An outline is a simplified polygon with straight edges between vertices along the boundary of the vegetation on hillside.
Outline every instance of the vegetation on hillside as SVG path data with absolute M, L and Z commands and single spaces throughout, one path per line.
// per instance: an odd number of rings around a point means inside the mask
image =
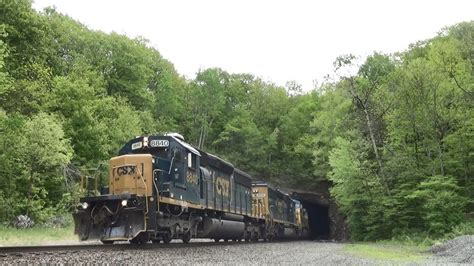
M 328 180 L 333 184 L 331 192 L 346 217 L 354 239 L 384 239 L 403 234 L 445 235 L 462 222 L 474 197 L 474 74 L 474 22 L 466 22 L 443 29 L 436 37 L 413 44 L 405 51 L 390 55 L 374 53 L 358 66 L 356 56 L 344 55 L 336 59 L 334 67 L 338 80 L 326 82 L 309 92 L 302 93 L 299 85 L 291 81 L 283 88 L 249 74 L 232 74 L 218 68 L 202 69 L 193 80 L 183 78 L 165 58 L 143 38 L 132 39 L 115 33 L 108 34 L 92 30 L 51 8 L 39 13 L 32 9 L 30 0 L 0 0 L 0 180 L 0 221 L 9 221 L 18 214 L 27 214 L 40 223 L 56 212 L 67 210 L 77 197 L 77 178 L 68 174 L 73 169 L 84 170 L 105 162 L 129 139 L 137 135 L 164 132 L 181 132 L 190 143 L 217 154 L 257 177 L 288 187 L 311 189 L 317 186 L 317 181 Z

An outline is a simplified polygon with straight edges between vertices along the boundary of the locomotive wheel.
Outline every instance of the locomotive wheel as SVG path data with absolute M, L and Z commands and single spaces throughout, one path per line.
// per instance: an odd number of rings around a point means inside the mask
M 187 244 L 188 243 L 190 242 L 191 238 L 191 232 L 189 231 L 183 235 L 182 238 L 183 243 Z
M 171 238 L 168 234 L 164 236 L 163 237 L 163 243 L 168 244 L 170 243 L 172 239 Z
M 263 241 L 266 242 L 270 242 L 271 240 L 271 235 L 270 235 L 267 233 L 266 232 L 263 238 Z
M 130 243 L 135 244 L 136 244 L 140 245 L 145 244 L 150 240 L 150 236 L 148 234 L 144 233 L 141 233 L 134 238 L 130 240 Z
M 102 243 L 108 245 L 112 244 L 115 242 L 112 240 L 101 240 Z
M 145 244 L 149 241 L 148 240 L 141 238 L 136 238 L 128 241 L 132 244 L 139 245 L 141 245 Z
M 146 241 L 144 241 L 141 239 L 133 239 L 128 241 L 131 242 L 129 243 L 136 245 L 141 245 L 146 243 Z

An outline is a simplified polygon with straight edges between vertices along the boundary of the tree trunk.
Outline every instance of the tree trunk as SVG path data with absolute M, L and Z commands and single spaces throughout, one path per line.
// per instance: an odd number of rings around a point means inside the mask
M 443 153 L 441 145 L 442 145 L 440 140 L 438 139 L 437 138 L 438 150 L 438 155 L 440 162 L 440 167 L 441 175 L 445 176 L 445 168 L 443 158 Z
M 33 195 L 33 184 L 34 176 L 33 165 L 30 170 L 30 177 L 28 191 L 28 201 L 26 205 L 26 215 L 29 216 L 30 212 L 32 199 Z
M 376 145 L 375 137 L 373 133 L 372 127 L 372 123 L 367 109 L 365 105 L 364 104 L 363 109 L 366 117 L 366 121 L 369 132 L 370 137 L 375 156 L 379 167 L 379 172 L 383 182 L 387 190 L 388 193 L 389 191 L 387 181 L 386 181 L 383 169 L 382 161 L 379 155 L 377 146 Z
M 202 149 L 202 141 L 203 137 L 204 125 L 202 125 L 200 130 L 200 134 L 198 142 L 198 148 L 201 149 Z
M 438 156 L 440 163 L 440 167 L 441 175 L 443 175 L 444 177 L 445 170 L 443 158 L 442 140 L 444 137 L 444 130 L 440 127 L 439 120 L 439 116 L 437 110 L 437 87 L 434 87 L 433 92 L 433 108 L 434 132 L 438 150 Z
M 372 128 L 372 121 L 371 121 L 368 109 L 367 102 L 368 96 L 366 96 L 366 100 L 362 101 L 355 91 L 355 86 L 353 77 L 349 79 L 350 85 L 350 92 L 353 98 L 359 103 L 362 108 L 365 115 L 366 122 L 369 132 L 371 142 L 376 159 L 379 169 L 379 173 L 382 180 L 381 180 L 383 184 L 381 185 L 385 186 L 387 194 L 388 193 L 390 193 L 387 180 L 385 178 L 382 161 L 378 152 L 378 149 L 376 143 L 374 134 Z

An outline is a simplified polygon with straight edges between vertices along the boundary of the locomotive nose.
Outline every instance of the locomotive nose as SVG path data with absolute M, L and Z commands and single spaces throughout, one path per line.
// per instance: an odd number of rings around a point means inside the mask
M 130 154 L 128 155 L 124 155 L 112 158 L 109 163 L 109 187 L 110 193 L 114 195 L 127 194 L 134 194 L 141 197 L 152 195 L 152 156 L 149 154 Z

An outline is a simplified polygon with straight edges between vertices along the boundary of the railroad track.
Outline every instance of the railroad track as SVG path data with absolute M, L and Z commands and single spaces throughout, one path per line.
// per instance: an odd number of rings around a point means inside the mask
M 140 245 L 125 243 L 120 243 L 108 245 L 100 244 L 101 243 L 93 244 L 65 245 L 32 246 L 14 246 L 0 247 L 0 257 L 10 255 L 20 255 L 24 253 L 36 253 L 40 254 L 55 253 L 65 253 L 92 250 L 138 250 L 155 249 L 178 248 L 186 248 L 221 245 L 223 246 L 230 245 L 236 245 L 241 244 L 243 245 L 252 243 L 256 244 L 256 242 L 221 242 L 217 243 L 213 242 L 193 242 L 186 244 L 178 242 L 166 244 L 150 244 Z
M 110 248 L 115 246 L 107 246 L 98 244 L 94 244 L 90 245 L 88 244 L 86 245 L 58 245 L 36 246 L 14 246 L 0 247 L 0 255 L 14 254 L 27 253 L 41 253 L 56 252 L 79 251 L 84 250 L 97 249 Z

